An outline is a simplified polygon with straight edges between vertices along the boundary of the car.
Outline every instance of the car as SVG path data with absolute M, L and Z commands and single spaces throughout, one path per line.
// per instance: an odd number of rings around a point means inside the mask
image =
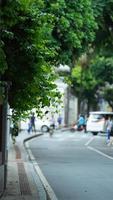
M 36 118 L 35 125 L 36 131 L 47 132 L 49 131 L 51 124 L 50 125 L 50 120 L 47 119 L 45 120 L 38 118 L 37 120 Z M 28 130 L 29 119 L 25 119 L 27 120 L 22 120 L 20 123 L 20 130 Z
M 106 131 L 105 126 L 106 120 L 110 115 L 113 120 L 113 112 L 97 111 L 94 112 L 90 112 L 89 115 L 88 120 L 87 118 L 86 131 L 88 132 L 92 132 L 93 135 L 97 135 L 99 133 L 105 133 Z

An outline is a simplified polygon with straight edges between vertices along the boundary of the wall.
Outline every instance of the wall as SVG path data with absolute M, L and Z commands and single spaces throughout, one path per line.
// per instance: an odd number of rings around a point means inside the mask
M 69 121 L 69 125 L 70 125 L 74 124 L 77 120 L 78 111 L 78 107 L 77 104 L 78 106 L 78 101 L 76 97 L 72 95 L 70 95 L 69 104 L 69 118 L 68 116 Z

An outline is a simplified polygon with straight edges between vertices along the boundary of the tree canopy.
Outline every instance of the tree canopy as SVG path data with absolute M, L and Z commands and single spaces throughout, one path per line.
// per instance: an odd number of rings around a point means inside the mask
M 11 83 L 9 94 L 9 102 L 11 107 L 16 110 L 20 112 L 24 111 L 29 110 L 34 107 L 40 108 L 39 106 L 49 105 L 51 98 L 55 98 L 56 96 L 55 84 L 53 82 L 55 78 L 54 67 L 64 63 L 73 66 L 77 57 L 83 52 L 87 49 L 88 45 L 94 40 L 95 30 L 97 27 L 93 13 L 93 10 L 91 4 L 91 0 L 86 0 L 72 1 L 70 2 L 67 0 L 47 1 L 43 0 L 28 0 L 30 1 L 23 0 L 17 1 L 19 0 L 11 0 L 6 2 L 1 8 L 1 18 L 0 25 L 1 29 L 0 48 L 0 76 L 2 81 L 6 81 Z
M 98 0 L 94 0 L 96 1 L 92 1 L 92 6 L 94 14 L 98 29 L 95 32 L 95 40 L 92 42 L 88 52 L 86 52 L 87 56 L 87 67 L 84 71 L 82 68 L 83 67 L 81 64 L 81 70 L 80 74 L 84 74 L 82 76 L 82 86 L 77 84 L 77 81 L 80 80 L 80 76 L 76 76 L 76 75 L 72 73 L 72 78 L 71 76 L 72 83 L 75 87 L 75 94 L 79 97 L 79 101 L 80 101 L 79 92 L 81 95 L 82 99 L 90 99 L 92 104 L 94 100 L 94 98 L 98 102 L 100 97 L 105 99 L 113 109 L 112 101 L 113 97 L 112 95 L 113 85 L 113 58 L 112 54 L 113 48 L 113 14 L 112 10 L 113 6 L 113 2 L 109 0 L 102 0 L 104 1 Z M 91 80 L 91 84 L 88 83 L 90 82 L 86 79 L 89 77 L 89 79 L 92 75 L 93 79 Z M 86 70 L 90 71 L 91 76 L 89 74 Z M 87 86 L 85 86 L 84 81 L 85 81 Z M 88 86 L 88 94 L 87 92 L 87 88 Z M 110 92 L 110 95 L 107 94 Z M 75 64 L 75 68 L 77 67 Z M 73 70 L 77 70 L 79 69 L 75 69 Z
M 48 49 L 48 45 L 50 37 L 51 28 L 49 28 L 49 25 L 47 26 L 45 17 L 41 16 L 40 8 L 44 5 L 39 4 L 38 8 L 33 9 L 33 6 L 25 1 L 25 5 L 23 1 L 9 1 L 6 6 L 2 7 L 1 22 L 2 29 L 1 40 L 2 46 L 1 50 L 4 56 L 2 60 L 4 59 L 4 65 L 1 65 L 2 72 L 4 72 L 1 79 L 5 81 L 11 82 L 11 85 L 9 93 L 9 100 L 10 106 L 16 110 L 22 111 L 31 109 L 33 107 L 39 107 L 39 105 L 49 105 L 50 97 L 55 96 L 54 92 L 51 93 L 52 90 L 54 90 L 55 86 L 52 82 L 53 82 L 55 76 L 52 68 L 51 68 L 49 59 L 51 59 L 54 55 L 54 50 L 52 47 Z
M 45 12 L 50 14 L 54 16 L 52 35 L 54 39 L 56 46 L 57 56 L 56 58 L 58 63 L 62 64 L 66 64 L 70 66 L 70 67 L 74 67 L 75 64 L 78 57 L 84 52 L 88 49 L 88 45 L 94 40 L 95 35 L 95 31 L 97 28 L 97 24 L 95 21 L 94 14 L 93 16 L 92 1 L 90 0 L 81 0 L 77 1 L 73 0 L 72 1 L 64 0 L 58 0 L 56 1 L 46 1 L 46 5 Z
M 113 87 L 112 88 L 113 80 L 113 58 L 112 54 L 113 48 L 113 11 L 112 13 L 113 7 L 113 2 L 109 0 L 105 1 L 97 0 L 92 2 L 94 3 L 96 9 L 94 9 L 96 21 L 98 22 L 98 31 L 96 32 L 95 47 L 95 55 L 92 62 L 91 66 L 93 75 L 96 79 L 98 83 L 98 87 L 101 92 L 102 97 L 107 101 L 112 108 L 113 110 L 113 104 L 111 103 L 113 98 L 113 91 L 112 93 Z

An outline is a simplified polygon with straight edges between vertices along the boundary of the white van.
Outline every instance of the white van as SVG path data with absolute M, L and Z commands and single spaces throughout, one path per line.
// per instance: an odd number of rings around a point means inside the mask
M 100 111 L 96 111 L 94 112 L 90 112 L 89 115 L 86 126 L 86 130 L 87 132 L 91 132 L 94 134 L 92 135 L 96 135 L 100 132 L 101 133 L 105 133 L 105 124 L 106 120 L 110 115 L 112 119 L 113 117 L 113 112 L 106 112 Z

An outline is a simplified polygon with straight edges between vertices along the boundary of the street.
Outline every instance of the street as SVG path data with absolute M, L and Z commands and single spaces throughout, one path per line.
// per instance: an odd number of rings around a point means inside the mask
M 52 188 L 54 192 L 59 200 L 113 200 L 113 187 L 112 189 L 113 181 L 113 145 L 109 146 L 106 144 L 106 140 L 105 136 L 100 135 L 94 136 L 90 133 L 77 132 L 73 132 L 66 131 L 64 132 L 56 131 L 51 138 L 47 132 L 42 136 L 34 139 L 30 141 L 30 148 L 41 169 L 49 184 Z

